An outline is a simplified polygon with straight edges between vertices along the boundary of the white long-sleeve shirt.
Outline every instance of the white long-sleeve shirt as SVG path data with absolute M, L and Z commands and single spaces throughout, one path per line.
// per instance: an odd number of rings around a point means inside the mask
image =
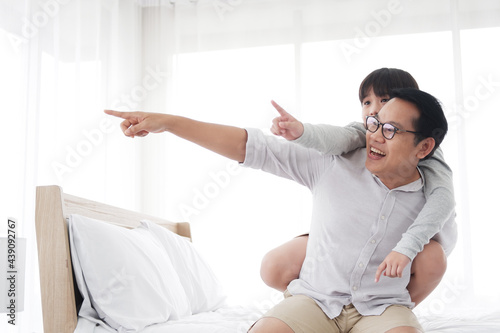
M 449 255 L 454 245 L 447 244 L 451 238 L 441 232 L 445 223 L 455 212 L 455 204 L 452 175 L 452 171 L 444 160 L 442 151 L 439 147 L 431 158 L 420 162 L 419 166 L 425 176 L 424 193 L 427 201 L 413 224 L 409 227 L 393 250 L 408 256 L 412 260 L 432 238 L 437 241 L 444 247 L 446 255 Z M 304 124 L 304 134 L 293 142 L 307 148 L 313 148 L 326 155 L 340 155 L 361 147 L 366 147 L 366 131 L 362 123 L 354 122 L 345 127 L 322 124 Z
M 378 266 L 397 244 L 403 234 L 412 224 L 425 203 L 425 198 L 421 179 L 403 186 L 390 190 L 375 176 L 365 168 L 366 148 L 360 148 L 340 156 L 322 154 L 312 149 L 308 149 L 275 137 L 265 136 L 260 130 L 248 129 L 248 138 L 244 166 L 255 168 L 295 181 L 309 188 L 313 196 L 313 208 L 311 226 L 305 260 L 298 279 L 291 282 L 288 289 L 292 295 L 303 294 L 313 298 L 329 317 L 333 318 L 339 315 L 343 306 L 352 303 L 362 315 L 380 315 L 387 306 L 394 304 L 409 306 L 413 305 L 406 287 L 410 277 L 410 264 L 405 268 L 402 278 L 393 279 L 382 276 L 378 284 L 373 281 Z M 456 241 L 456 228 L 454 220 L 451 216 L 445 224 L 448 236 L 454 233 Z M 451 247 L 455 240 L 449 240 Z

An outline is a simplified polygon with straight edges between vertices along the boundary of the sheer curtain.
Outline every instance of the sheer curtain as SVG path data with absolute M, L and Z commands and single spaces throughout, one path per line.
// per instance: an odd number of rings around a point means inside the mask
M 104 117 L 103 107 L 129 109 L 142 108 L 142 102 L 147 96 L 147 89 L 160 88 L 163 80 L 157 68 L 143 68 L 141 40 L 142 5 L 134 1 L 73 1 L 52 0 L 48 1 L 0 1 L 2 20 L 0 24 L 1 56 L 2 118 L 6 130 L 2 132 L 1 213 L 2 220 L 0 232 L 3 236 L 7 230 L 7 215 L 18 218 L 17 236 L 24 236 L 28 240 L 24 311 L 17 313 L 15 325 L 8 324 L 5 314 L 0 321 L 0 332 L 42 332 L 39 282 L 34 221 L 35 187 L 39 185 L 59 184 L 66 192 L 133 209 L 140 209 L 141 165 L 139 142 L 123 140 L 117 122 Z
M 0 14 L 2 117 L 1 215 L 0 234 L 5 234 L 7 216 L 19 218 L 19 235 L 28 238 L 25 309 L 19 313 L 16 327 L 0 320 L 0 328 L 9 332 L 42 332 L 34 221 L 34 190 L 36 185 L 59 184 L 69 193 L 174 220 L 190 220 L 195 244 L 201 250 L 226 287 L 232 303 L 265 306 L 277 302 L 281 295 L 268 289 L 260 280 L 259 267 L 262 256 L 270 249 L 308 230 L 311 210 L 310 193 L 298 185 L 239 165 L 167 134 L 132 140 L 122 136 L 117 120 L 103 116 L 103 108 L 168 112 L 207 121 L 267 129 L 275 113 L 269 102 L 272 98 L 304 122 L 344 125 L 360 118 L 357 90 L 362 78 L 378 67 L 397 67 L 411 72 L 422 89 L 438 96 L 444 105 L 451 128 L 443 146 L 446 159 L 454 171 L 455 190 L 460 237 L 458 245 L 450 257 L 447 275 L 433 294 L 416 310 L 423 314 L 438 314 L 465 309 L 500 308 L 500 291 L 495 286 L 499 271 L 491 258 L 499 231 L 495 190 L 500 184 L 494 172 L 500 160 L 491 150 L 495 132 L 487 126 L 500 99 L 500 45 L 500 4 L 489 0 L 390 1 L 180 0 L 89 0 L 0 1 Z

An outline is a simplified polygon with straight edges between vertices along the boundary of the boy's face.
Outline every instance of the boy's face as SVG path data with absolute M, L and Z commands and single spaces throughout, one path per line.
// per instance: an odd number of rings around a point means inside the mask
M 362 102 L 362 122 L 364 123 L 366 116 L 372 115 L 373 116 L 377 115 L 380 110 L 385 103 L 387 103 L 390 97 L 389 95 L 380 96 L 376 96 L 374 92 L 373 93 L 373 88 L 370 88 L 369 92 Z

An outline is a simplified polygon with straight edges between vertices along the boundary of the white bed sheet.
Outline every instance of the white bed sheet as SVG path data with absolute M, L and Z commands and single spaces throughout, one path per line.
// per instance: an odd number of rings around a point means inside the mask
M 258 319 L 262 316 L 262 311 L 256 308 L 246 308 L 234 306 L 230 307 L 224 307 L 212 312 L 205 312 L 194 315 L 178 320 L 149 326 L 141 332 L 143 333 L 239 333 L 247 332 L 250 326 Z M 98 333 L 117 332 L 104 326 L 101 326 L 87 319 L 80 317 L 78 320 L 78 325 L 74 333 Z
M 493 311 L 495 312 L 483 313 L 476 313 L 447 315 L 431 316 L 419 317 L 419 321 L 426 332 L 433 333 L 500 333 L 500 311 Z M 471 309 L 471 313 L 475 311 Z
M 247 332 L 248 328 L 262 315 L 263 311 L 255 308 L 229 307 L 225 307 L 216 311 L 197 314 L 177 321 L 171 321 L 166 323 L 149 326 L 142 333 L 197 333 L 201 332 L 208 333 L 242 333 Z M 444 315 L 419 317 L 419 321 L 427 333 L 500 333 L 500 311 L 487 313 L 463 315 Z M 115 332 L 107 329 L 83 318 L 80 318 L 75 333 L 100 333 Z

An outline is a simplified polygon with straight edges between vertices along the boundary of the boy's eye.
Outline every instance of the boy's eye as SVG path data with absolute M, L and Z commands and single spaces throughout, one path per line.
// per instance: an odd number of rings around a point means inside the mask
M 370 101 L 365 101 L 364 100 L 363 105 L 370 105 Z
M 383 98 L 381 101 L 381 103 L 386 103 L 390 100 L 387 98 Z

